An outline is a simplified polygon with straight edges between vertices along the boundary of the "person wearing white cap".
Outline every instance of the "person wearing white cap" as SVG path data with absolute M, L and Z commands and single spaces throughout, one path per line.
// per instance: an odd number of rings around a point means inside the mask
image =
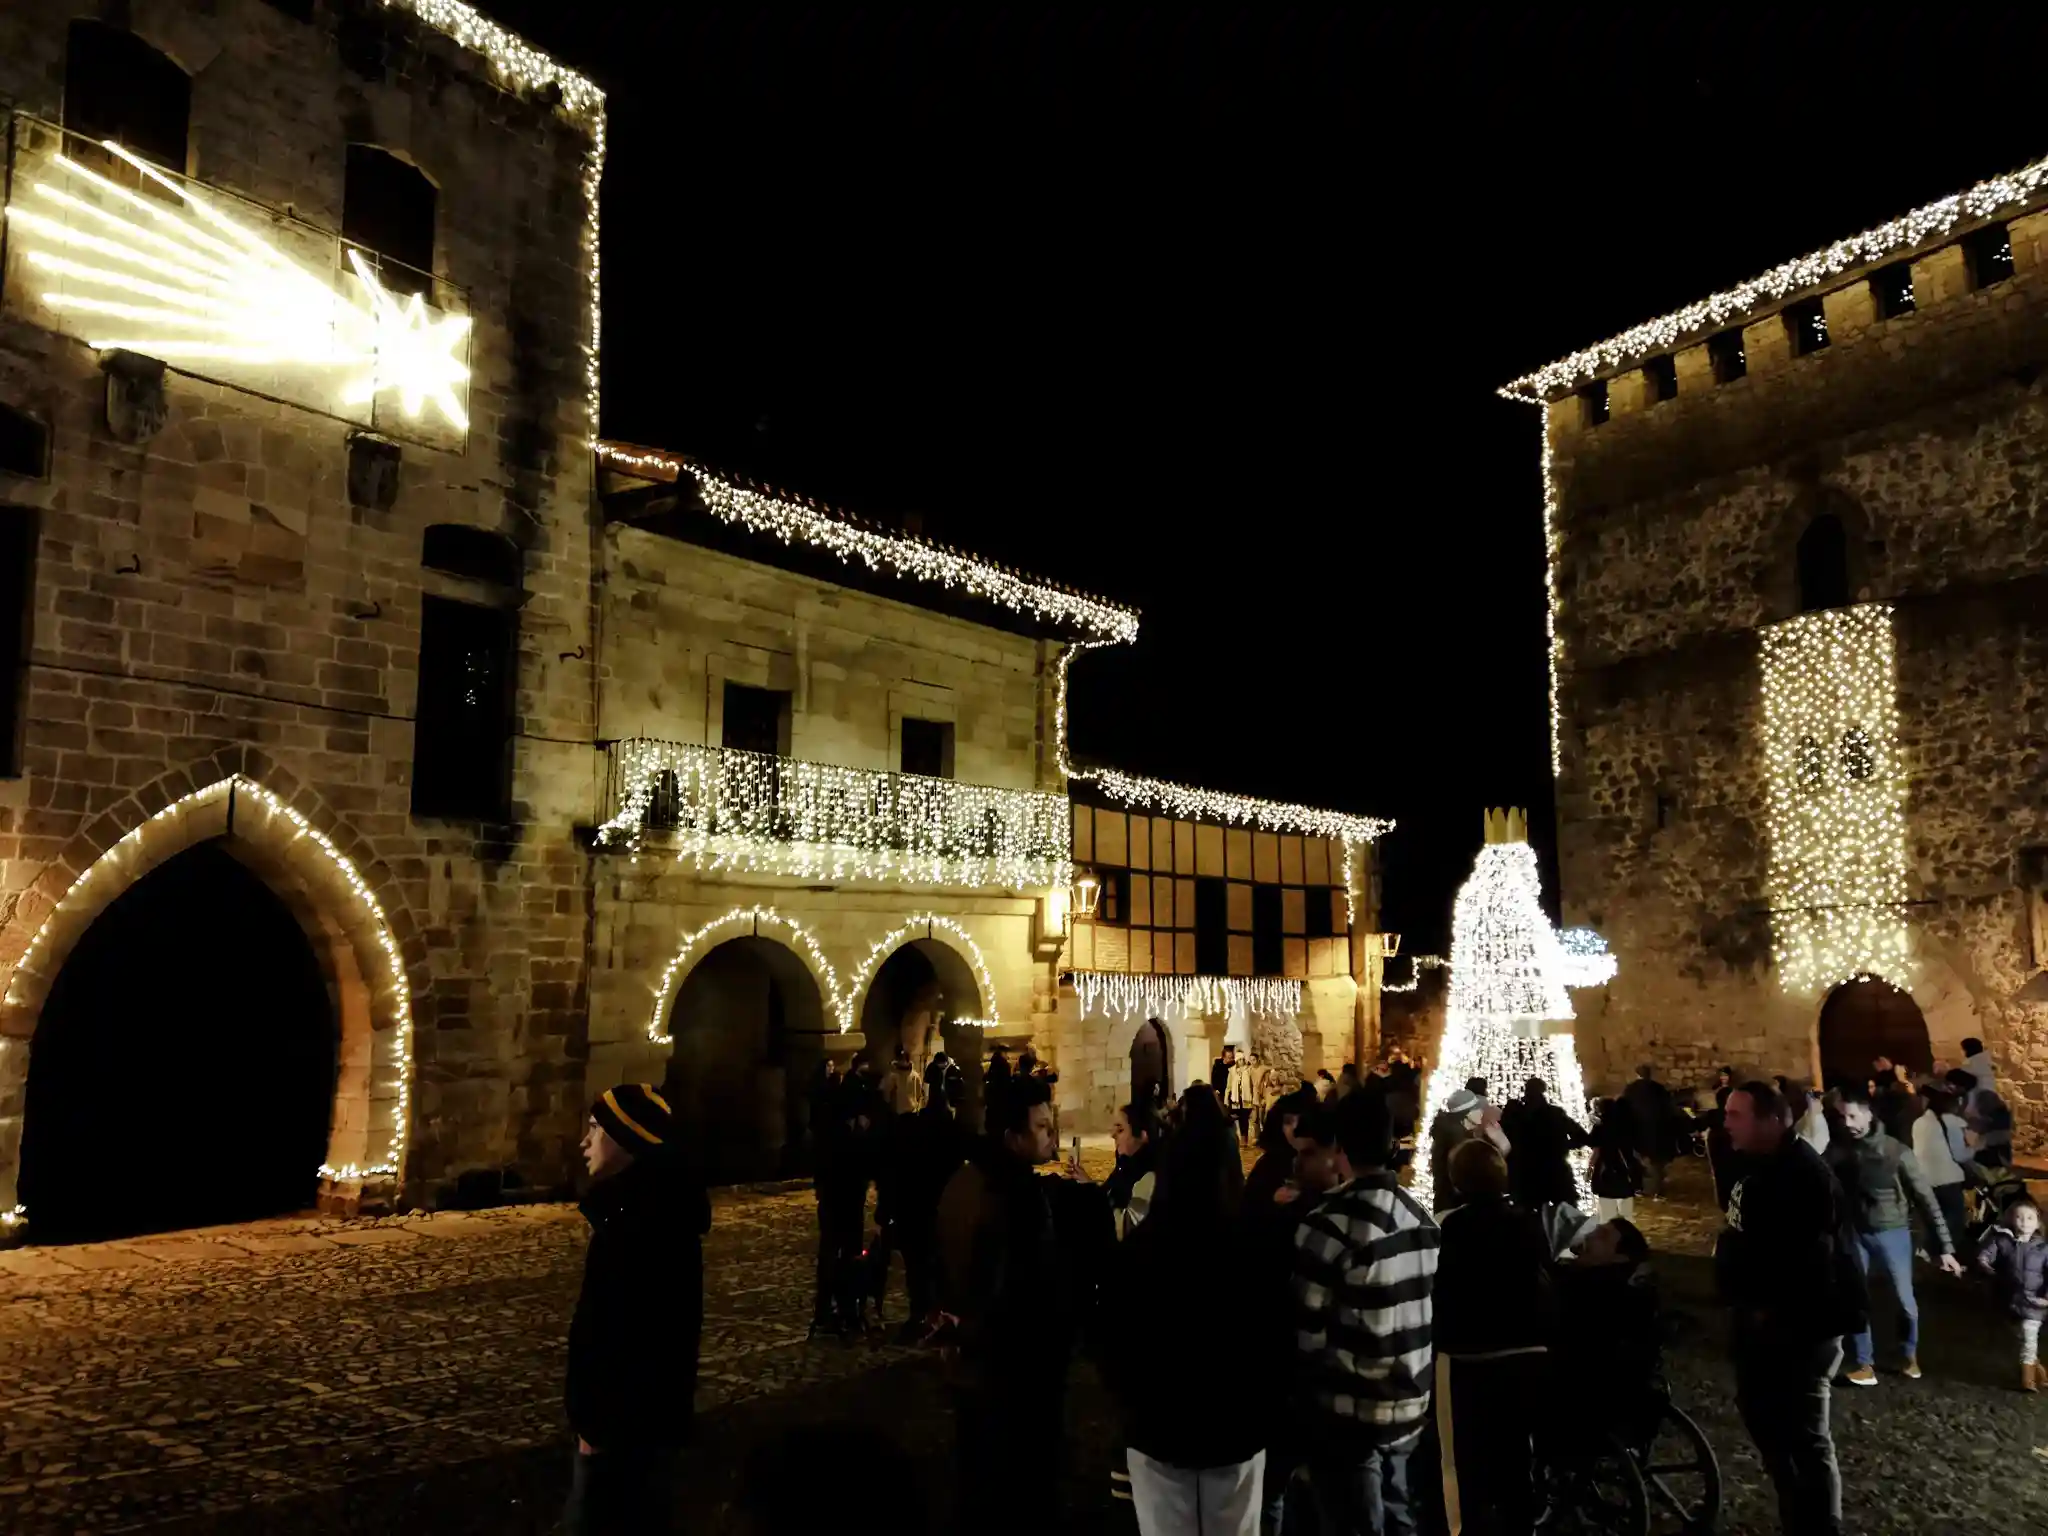
M 1489 1142 L 1505 1157 L 1511 1149 L 1509 1141 L 1499 1124 L 1499 1113 L 1479 1094 L 1468 1088 L 1461 1088 L 1450 1093 L 1430 1127 L 1431 1148 L 1430 1153 L 1431 1187 L 1439 1207 L 1452 1198 L 1449 1174 L 1449 1159 L 1455 1147 L 1469 1140 L 1483 1139 Z

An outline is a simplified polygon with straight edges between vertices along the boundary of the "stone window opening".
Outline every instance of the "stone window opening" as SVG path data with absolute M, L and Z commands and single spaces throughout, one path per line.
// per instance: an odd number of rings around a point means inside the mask
M 1678 383 L 1675 357 L 1667 354 L 1649 360 L 1644 366 L 1644 373 L 1650 384 L 1652 401 L 1660 403 L 1675 398 L 1678 392 Z
M 789 756 L 791 732 L 791 695 L 789 691 L 756 687 L 728 680 L 724 682 L 721 739 L 722 748 L 781 757 Z
M 1799 539 L 1796 556 L 1800 612 L 1847 607 L 1852 601 L 1847 530 L 1840 515 L 1830 512 L 1813 516 Z
M 33 630 L 34 569 L 39 527 L 36 512 L 26 508 L 0 506 L 0 777 L 11 778 L 21 775 L 24 752 L 26 672 Z
M 954 724 L 949 722 L 907 717 L 901 721 L 900 772 L 928 777 L 950 779 L 954 777 Z
M 493 531 L 462 524 L 432 524 L 423 533 L 421 564 L 432 570 L 518 592 L 522 586 L 523 560 L 514 542 Z
M 497 822 L 508 817 L 515 699 L 513 657 L 517 615 L 511 610 L 427 595 L 422 601 L 411 808 L 416 817 Z
M 1875 753 L 1873 743 L 1868 733 L 1860 727 L 1851 727 L 1843 736 L 1840 749 L 1840 759 L 1843 770 L 1849 779 L 1860 782 L 1869 780 L 1875 772 Z
M 1746 355 L 1741 328 L 1732 328 L 1711 336 L 1707 342 L 1710 366 L 1715 383 L 1728 384 L 1746 376 Z
M 1604 424 L 1610 419 L 1609 385 L 1605 380 L 1594 382 L 1578 392 L 1587 426 L 1596 426 Z
M 1807 356 L 1826 348 L 1830 342 L 1821 298 L 1813 297 L 1788 306 L 1782 314 L 1794 356 Z
M 1962 243 L 1972 287 L 1977 290 L 1990 287 L 2011 277 L 2014 272 L 2014 262 L 2008 227 L 2001 223 L 1984 227 L 1965 237 Z
M 1914 312 L 1917 306 L 1913 288 L 1911 263 L 1899 262 L 1883 268 L 1871 276 L 1869 283 L 1878 317 L 1886 320 Z
M 342 226 L 343 239 L 367 255 L 385 288 L 393 293 L 431 297 L 431 276 L 434 264 L 437 188 L 416 166 L 377 146 L 351 142 L 347 147 Z
M 157 192 L 156 186 L 96 146 L 101 139 L 115 141 L 133 153 L 182 176 L 188 169 L 191 88 L 189 75 L 172 60 L 129 31 L 94 20 L 78 20 L 69 26 L 64 81 L 63 126 L 92 144 L 70 147 L 90 169 L 114 176 L 122 183 Z
M 43 423 L 27 413 L 0 401 L 0 472 L 30 479 L 47 479 L 49 467 L 49 433 Z

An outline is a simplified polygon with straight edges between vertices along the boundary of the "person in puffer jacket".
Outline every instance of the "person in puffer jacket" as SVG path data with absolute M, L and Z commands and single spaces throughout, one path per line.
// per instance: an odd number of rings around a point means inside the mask
M 1845 1135 L 1832 1139 L 1826 1159 L 1846 1193 L 1855 1237 L 1854 1256 L 1866 1277 L 1873 1264 L 1884 1268 L 1900 1307 L 1901 1373 L 1914 1380 L 1922 1375 L 1917 1358 L 1918 1314 L 1912 1279 L 1914 1248 L 1910 1212 L 1918 1206 L 1940 1268 L 1957 1275 L 1963 1270 L 1942 1210 L 1912 1150 L 1886 1133 L 1867 1097 L 1845 1096 L 1842 1108 Z M 1868 1323 L 1852 1338 L 1852 1365 L 1845 1378 L 1852 1386 L 1875 1387 L 1874 1336 Z
M 2031 1393 L 2048 1384 L 2048 1371 L 2038 1361 L 2039 1338 L 2044 1317 L 2048 1317 L 2048 1239 L 2042 1234 L 2040 1210 L 2030 1198 L 2015 1200 L 1985 1236 L 1975 1261 L 1978 1269 L 1992 1277 L 1999 1300 L 2017 1324 L 2020 1354 L 2020 1390 Z

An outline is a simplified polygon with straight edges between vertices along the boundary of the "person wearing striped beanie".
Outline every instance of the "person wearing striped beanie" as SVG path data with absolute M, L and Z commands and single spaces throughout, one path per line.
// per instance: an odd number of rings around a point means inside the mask
M 674 1460 L 692 1427 L 703 1315 L 703 1241 L 712 1220 L 707 1194 L 676 1145 L 680 1128 L 662 1089 L 637 1082 L 608 1088 L 591 1106 L 582 1148 L 591 1183 L 580 1205 L 591 1229 L 582 1285 L 569 1333 L 566 1411 L 578 1443 L 565 1529 L 578 1533 L 668 1531 L 672 1524 Z

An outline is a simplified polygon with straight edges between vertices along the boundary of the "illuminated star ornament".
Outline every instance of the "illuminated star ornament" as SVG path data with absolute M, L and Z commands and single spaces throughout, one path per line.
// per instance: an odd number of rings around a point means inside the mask
M 329 275 L 302 263 L 195 191 L 109 141 L 102 147 L 179 200 L 174 204 L 118 184 L 60 153 L 47 160 L 54 174 L 32 180 L 26 198 L 7 205 L 8 222 L 25 236 L 25 261 L 58 283 L 39 297 L 51 309 L 91 327 L 82 338 L 96 350 L 127 350 L 177 366 L 290 368 L 341 373 L 328 398 L 363 406 L 389 394 L 415 420 L 429 404 L 459 432 L 469 427 L 461 396 L 470 377 L 463 350 L 470 318 L 431 311 L 418 294 L 402 297 L 387 290 L 358 250 L 347 250 L 351 273 Z
M 1474 1076 L 1487 1079 L 1489 1101 L 1497 1105 L 1518 1094 L 1527 1077 L 1543 1078 L 1552 1101 L 1583 1126 L 1589 1124 L 1584 1079 L 1569 1024 L 1575 1019 L 1569 988 L 1604 985 L 1615 973 L 1616 963 L 1602 937 L 1588 929 L 1555 930 L 1541 907 L 1539 871 L 1521 810 L 1487 812 L 1486 842 L 1454 903 L 1449 997 L 1444 1035 L 1430 1079 L 1420 1129 L 1424 1137 L 1449 1096 Z M 1428 1157 L 1416 1159 L 1414 1191 L 1426 1206 L 1433 1204 Z M 1573 1156 L 1583 1192 L 1585 1153 Z

